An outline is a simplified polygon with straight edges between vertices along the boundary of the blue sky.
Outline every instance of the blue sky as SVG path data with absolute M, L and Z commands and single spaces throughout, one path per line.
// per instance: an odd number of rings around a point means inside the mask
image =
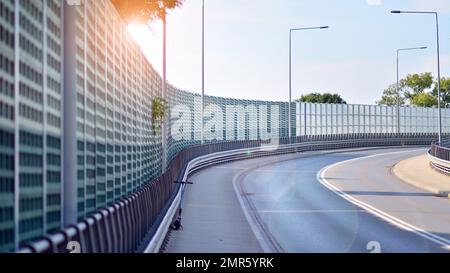
M 293 37 L 293 74 L 292 89 L 294 98 L 308 92 L 328 92 L 339 93 L 350 103 L 373 104 L 381 95 L 383 89 L 396 80 L 396 49 L 404 47 L 428 46 L 427 50 L 403 52 L 400 58 L 400 75 L 430 71 L 437 76 L 435 25 L 434 16 L 427 15 L 389 14 L 392 9 L 438 11 L 440 15 L 441 55 L 442 76 L 450 76 L 450 0 L 205 0 L 205 89 L 207 94 L 238 98 L 288 101 L 288 41 L 290 28 L 321 25 L 329 25 L 331 29 L 296 32 Z M 196 92 L 201 92 L 201 0 L 186 0 L 182 7 L 172 12 L 168 18 L 167 75 L 169 82 L 180 88 Z M 152 26 L 153 31 L 140 32 L 137 38 L 154 66 L 160 72 L 162 66 L 161 25 L 155 22 Z

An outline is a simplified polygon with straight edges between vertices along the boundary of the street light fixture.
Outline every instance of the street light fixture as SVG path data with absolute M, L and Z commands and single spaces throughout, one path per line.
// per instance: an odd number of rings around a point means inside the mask
M 288 116 L 288 134 L 289 140 L 291 137 L 291 113 L 292 93 L 292 88 L 291 90 L 292 84 L 292 72 L 291 74 L 292 68 L 292 61 L 291 57 L 292 47 L 292 34 L 294 31 L 307 30 L 321 29 L 325 29 L 330 28 L 327 26 L 321 26 L 317 27 L 309 27 L 295 28 L 291 28 L 289 32 L 289 95 Z
M 422 50 L 428 48 L 426 47 L 415 47 L 411 48 L 405 48 L 397 49 L 397 82 L 396 86 L 397 96 L 397 133 L 400 134 L 400 100 L 399 81 L 399 52 L 403 51 L 418 50 Z
M 438 77 L 438 120 L 439 118 L 438 125 L 438 139 L 440 145 L 442 138 L 442 129 L 441 108 L 441 86 L 440 88 L 441 83 L 440 70 L 440 57 L 439 36 L 439 23 L 438 14 L 437 12 L 423 11 L 406 11 L 394 10 L 390 13 L 397 14 L 403 13 L 408 14 L 428 14 L 435 15 L 436 22 L 437 50 L 437 55 Z

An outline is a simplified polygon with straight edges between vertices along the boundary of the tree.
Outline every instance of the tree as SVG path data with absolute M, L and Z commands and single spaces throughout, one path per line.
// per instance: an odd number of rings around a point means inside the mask
M 396 84 L 391 84 L 388 88 L 383 91 L 383 93 L 382 97 L 379 101 L 375 102 L 379 105 L 393 106 L 397 105 L 397 88 Z M 405 87 L 399 84 L 399 102 L 400 106 L 405 105 L 406 101 L 402 91 Z
M 414 104 L 413 99 L 417 96 L 423 93 L 426 93 L 426 90 L 431 88 L 434 83 L 434 78 L 430 72 L 419 74 L 410 74 L 406 76 L 406 78 L 399 80 L 399 105 Z M 376 102 L 379 105 L 383 105 L 392 106 L 397 105 L 397 83 L 389 85 L 383 92 L 382 98 Z M 421 96 L 420 99 L 416 99 L 415 101 L 422 100 L 427 96 Z
M 415 95 L 411 100 L 411 104 L 417 106 L 424 107 L 428 107 L 437 106 L 437 97 L 432 95 L 431 93 L 426 92 L 422 92 L 422 93 Z
M 404 79 L 400 80 L 400 85 L 408 87 L 411 90 L 405 90 L 404 93 L 405 97 L 410 100 L 415 96 L 419 94 L 424 92 L 426 89 L 430 89 L 434 83 L 434 79 L 430 71 L 425 73 L 417 74 L 410 74 Z
M 442 77 L 441 80 L 441 92 L 442 102 L 442 106 L 450 106 L 450 77 L 446 78 L 447 77 Z M 436 81 L 432 94 L 437 98 L 438 93 L 437 88 L 437 83 Z
M 161 128 L 162 123 L 166 115 L 168 109 L 167 104 L 167 103 L 163 98 L 157 97 L 152 99 L 151 104 L 151 118 L 152 122 L 153 132 L 155 135 L 159 133 Z
M 160 19 L 164 21 L 169 10 L 172 10 L 182 5 L 184 0 L 112 0 L 113 5 L 114 5 L 121 16 L 127 21 L 136 21 L 145 24 Z
M 321 103 L 331 103 L 342 104 L 346 104 L 346 102 L 339 94 L 323 93 L 325 94 L 315 93 L 308 93 L 310 94 L 303 95 L 295 101 L 300 102 Z

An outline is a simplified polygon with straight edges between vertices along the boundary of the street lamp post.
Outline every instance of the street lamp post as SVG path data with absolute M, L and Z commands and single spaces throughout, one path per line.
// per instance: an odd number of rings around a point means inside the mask
M 166 98 L 167 89 L 166 68 L 166 32 L 166 14 L 165 12 L 162 19 L 163 25 L 163 73 L 162 88 L 162 97 L 164 101 Z M 162 172 L 164 173 L 166 169 L 167 160 L 166 155 L 167 148 L 166 139 L 166 125 L 165 127 L 166 122 L 164 120 L 161 125 L 162 137 L 161 141 L 162 149 Z
M 397 59 L 396 57 L 397 63 L 397 81 L 396 85 L 397 101 L 397 133 L 400 134 L 400 100 L 399 81 L 399 52 L 403 51 L 416 50 L 420 50 L 428 48 L 426 47 L 415 47 L 413 48 L 405 48 L 397 49 Z
M 288 116 L 288 134 L 289 140 L 291 137 L 291 113 L 292 93 L 292 89 L 291 91 L 292 83 L 292 60 L 291 56 L 292 48 L 292 34 L 294 31 L 307 30 L 322 29 L 326 29 L 329 27 L 327 26 L 321 26 L 319 27 L 312 27 L 294 28 L 290 29 L 289 34 L 289 95 Z
M 402 13 L 411 14 L 428 14 L 435 15 L 436 22 L 436 26 L 437 48 L 437 55 L 438 77 L 438 128 L 438 139 L 440 145 L 442 138 L 442 129 L 441 108 L 441 91 L 440 84 L 441 86 L 440 65 L 440 56 L 439 35 L 439 25 L 438 14 L 437 12 L 417 11 L 407 11 L 393 10 L 395 11 L 391 11 L 391 13 L 398 14 Z
M 204 24 L 204 0 L 202 0 L 202 84 L 201 103 L 201 144 L 204 144 L 204 98 L 204 85 L 205 87 L 204 80 Z

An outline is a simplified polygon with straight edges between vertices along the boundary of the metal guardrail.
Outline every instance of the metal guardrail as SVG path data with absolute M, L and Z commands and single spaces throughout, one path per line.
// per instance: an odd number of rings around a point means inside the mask
M 260 145 L 260 141 L 237 141 L 189 147 L 181 151 L 172 161 L 169 165 L 166 172 L 162 175 L 126 198 L 96 212 L 74 225 L 69 226 L 53 234 L 45 236 L 38 240 L 24 244 L 18 252 L 25 253 L 35 252 L 40 253 L 65 253 L 70 252 L 67 248 L 69 242 L 73 242 L 80 247 L 79 251 L 85 253 L 111 252 L 115 253 L 134 252 L 142 252 L 150 242 L 164 218 L 167 211 L 176 196 L 180 185 L 173 182 L 183 179 L 183 174 L 189 161 L 202 155 L 228 150 L 255 147 Z
M 118 253 L 129 252 L 158 251 L 165 236 L 174 219 L 182 189 L 181 185 L 173 182 L 187 179 L 188 174 L 205 167 L 235 160 L 290 153 L 318 150 L 326 150 L 348 148 L 387 146 L 422 145 L 429 145 L 437 138 L 435 134 L 353 134 L 349 135 L 334 135 L 304 136 L 287 139 L 279 139 L 279 145 L 271 146 L 268 141 L 238 141 L 192 146 L 181 151 L 172 161 L 164 174 L 128 197 L 96 212 L 83 221 L 23 246 L 18 252 L 25 253 L 69 253 L 68 246 L 75 245 L 75 252 L 108 252 Z
M 430 158 L 430 163 L 432 167 L 441 172 L 445 174 L 450 175 L 450 148 L 449 148 L 437 143 L 433 143 L 428 153 Z

